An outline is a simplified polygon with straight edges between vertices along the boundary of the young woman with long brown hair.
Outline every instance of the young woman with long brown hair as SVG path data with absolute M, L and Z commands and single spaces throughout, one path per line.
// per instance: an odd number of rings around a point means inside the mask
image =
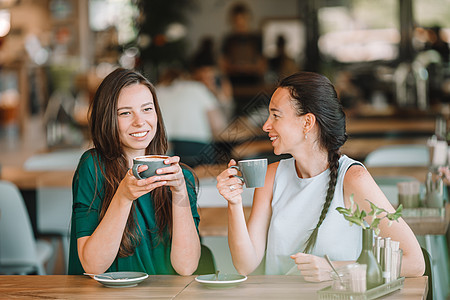
M 198 232 L 199 216 L 197 212 L 196 201 L 195 178 L 192 172 L 181 168 L 178 157 L 170 157 L 165 160 L 166 167 L 159 169 L 157 175 L 145 179 L 139 180 L 134 177 L 131 170 L 134 157 L 149 154 L 165 154 L 167 149 L 167 141 L 163 122 L 154 87 L 147 79 L 137 72 L 119 68 L 107 76 L 98 88 L 90 108 L 89 125 L 94 148 L 83 153 L 73 179 L 73 198 L 72 229 L 69 262 L 69 274 L 81 274 L 85 272 L 95 274 L 111 271 L 139 271 L 151 274 L 173 274 L 190 275 L 196 270 L 200 255 L 200 245 Z M 138 171 L 144 171 L 147 167 L 142 165 Z
M 217 177 L 217 187 L 222 196 L 228 201 L 228 212 L 229 220 L 228 239 L 234 265 L 240 274 L 250 274 L 265 257 L 265 274 L 291 274 L 293 270 L 303 275 L 305 280 L 312 281 L 330 280 L 330 267 L 324 258 L 325 253 L 339 266 L 356 260 L 361 250 L 362 228 L 357 226 L 352 226 L 336 211 L 336 207 L 351 207 L 350 197 L 353 193 L 355 202 L 362 210 L 371 211 L 370 206 L 366 199 L 390 212 L 396 211 L 391 205 L 362 164 L 340 153 L 340 149 L 347 139 L 344 113 L 333 86 L 327 78 L 319 74 L 308 72 L 298 72 L 282 80 L 271 99 L 269 107 L 269 116 L 263 127 L 272 142 L 275 154 L 289 154 L 293 157 L 269 165 L 265 179 L 264 187 L 255 189 L 251 215 L 246 225 L 242 207 L 242 181 L 232 175 L 238 174 L 235 168 L 228 168 Z M 401 217 L 399 222 L 393 222 L 391 227 L 385 218 L 379 225 L 383 238 L 388 236 L 399 242 L 404 254 L 401 272 L 402 276 L 419 276 L 423 274 L 425 267 L 421 249 L 413 233 Z M 236 165 L 233 159 L 228 166 Z

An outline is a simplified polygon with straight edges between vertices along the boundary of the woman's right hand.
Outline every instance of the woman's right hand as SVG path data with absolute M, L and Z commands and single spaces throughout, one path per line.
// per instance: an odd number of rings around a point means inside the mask
M 243 184 L 242 180 L 235 176 L 239 172 L 234 168 L 229 168 L 236 165 L 236 161 L 232 159 L 229 163 L 227 169 L 217 176 L 217 188 L 220 194 L 231 204 L 235 204 L 242 203 L 242 199 L 241 195 L 243 191 Z
M 168 181 L 160 181 L 162 177 L 158 175 L 143 179 L 137 179 L 133 174 L 131 169 L 129 169 L 124 177 L 120 183 L 118 189 L 116 193 L 120 193 L 127 199 L 131 201 L 135 200 L 141 196 L 159 187 L 165 185 Z M 139 167 L 139 172 L 145 171 L 148 167 L 144 165 Z

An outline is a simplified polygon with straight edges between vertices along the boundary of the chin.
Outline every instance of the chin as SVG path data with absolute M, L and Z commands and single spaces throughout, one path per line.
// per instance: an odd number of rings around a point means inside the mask
M 273 152 L 274 152 L 275 155 L 279 155 L 284 154 L 282 152 L 274 148 Z

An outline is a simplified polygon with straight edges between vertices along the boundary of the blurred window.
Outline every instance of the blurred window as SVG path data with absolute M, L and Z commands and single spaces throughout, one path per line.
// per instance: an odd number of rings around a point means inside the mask
M 429 27 L 437 25 L 440 25 L 441 27 L 450 28 L 450 0 L 413 0 L 414 17 L 418 25 L 420 25 Z
M 343 5 L 327 6 L 321 7 L 318 12 L 318 19 L 320 31 L 319 44 L 319 49 L 322 55 L 326 58 L 346 63 L 357 62 L 383 60 L 387 61 L 396 59 L 398 55 L 398 45 L 400 41 L 399 25 L 398 0 L 353 0 L 349 1 L 334 1 Z
M 429 28 L 439 28 L 440 39 L 447 43 L 450 43 L 450 0 L 414 0 L 413 3 L 414 4 L 413 9 L 414 16 L 417 26 L 414 33 L 414 47 L 419 50 L 426 48 L 427 43 L 432 43 L 437 37 L 430 36 Z
M 111 27 L 115 27 L 118 34 L 118 43 L 122 45 L 134 40 L 138 34 L 135 22 L 138 18 L 139 12 L 136 1 L 128 0 L 89 0 L 89 22 L 90 26 L 93 31 L 103 31 Z
M 277 39 L 280 35 L 286 38 L 286 53 L 289 57 L 294 59 L 298 62 L 303 59 L 305 44 L 305 31 L 304 24 L 300 21 L 296 19 L 286 19 L 268 19 L 264 21 L 262 26 L 263 36 L 263 52 L 266 57 L 275 57 L 277 54 Z

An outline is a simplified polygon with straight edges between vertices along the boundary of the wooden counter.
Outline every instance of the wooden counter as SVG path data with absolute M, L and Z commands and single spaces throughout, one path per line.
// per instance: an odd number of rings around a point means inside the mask
M 19 189 L 24 190 L 35 190 L 38 186 L 55 187 L 66 187 L 70 188 L 72 184 L 73 175 L 75 171 L 63 170 L 35 171 L 29 171 L 17 166 L 3 166 L 0 175 L 0 179 L 10 181 L 14 183 Z
M 423 235 L 446 235 L 449 226 L 450 220 L 450 203 L 446 203 L 445 209 L 446 211 L 444 217 L 405 217 L 403 218 L 410 227 L 415 235 L 425 236 Z
M 227 207 L 204 207 L 198 209 L 200 217 L 199 231 L 201 236 L 228 236 L 228 222 Z M 244 214 L 247 220 L 250 215 L 251 207 L 244 207 Z
M 272 275 L 268 276 L 262 275 L 248 276 L 248 279 L 235 287 L 223 289 L 210 289 L 195 281 L 195 276 L 151 275 L 137 286 L 128 288 L 108 288 L 104 286 L 87 276 L 79 275 L 75 276 L 63 275 L 40 276 L 36 275 L 20 275 L 18 276 L 1 276 L 0 285 L 0 298 L 4 299 L 17 298 L 62 299 L 173 299 L 257 299 L 261 300 L 268 299 L 317 299 L 317 291 L 330 285 L 330 282 L 313 283 L 304 281 L 300 276 Z M 426 276 L 414 278 L 405 278 L 404 287 L 382 298 L 391 300 L 398 299 L 418 300 L 425 299 L 428 292 L 428 280 Z
M 367 169 L 372 176 L 372 177 L 383 176 L 410 176 L 416 178 L 420 182 L 425 182 L 427 174 L 429 170 L 428 167 L 419 167 L 395 166 L 390 167 L 367 167 Z
M 405 134 L 410 133 L 414 134 L 433 135 L 435 128 L 435 118 L 404 118 L 390 117 L 388 118 L 347 118 L 347 132 L 350 136 L 355 135 L 380 133 L 389 134 Z

